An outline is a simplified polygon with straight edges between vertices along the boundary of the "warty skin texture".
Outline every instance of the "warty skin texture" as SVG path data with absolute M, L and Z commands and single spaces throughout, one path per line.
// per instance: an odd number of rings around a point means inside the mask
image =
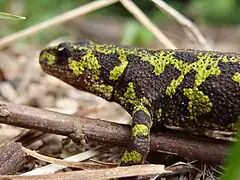
M 107 100 L 119 103 L 132 117 L 132 140 L 128 150 L 124 154 L 121 161 L 122 165 L 140 164 L 143 163 L 149 151 L 150 133 L 151 127 L 160 124 L 163 126 L 178 126 L 184 128 L 200 131 L 208 129 L 215 130 L 233 131 L 235 122 L 238 120 L 240 112 L 240 54 L 190 50 L 155 50 L 125 47 L 121 46 L 96 44 L 89 41 L 80 41 L 76 43 L 66 42 L 43 50 L 40 55 L 39 61 L 43 70 L 47 73 L 60 79 L 80 90 L 86 91 L 90 92 Z

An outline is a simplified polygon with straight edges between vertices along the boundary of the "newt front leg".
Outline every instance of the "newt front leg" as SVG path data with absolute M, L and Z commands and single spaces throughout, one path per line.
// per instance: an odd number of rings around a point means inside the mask
M 132 117 L 133 117 L 132 121 L 131 134 L 132 132 L 131 139 L 131 143 L 130 148 L 126 150 L 121 159 L 121 166 L 130 165 L 142 164 L 145 160 L 149 151 L 150 147 L 150 128 L 152 123 L 151 118 L 149 111 L 138 109 L 133 112 Z

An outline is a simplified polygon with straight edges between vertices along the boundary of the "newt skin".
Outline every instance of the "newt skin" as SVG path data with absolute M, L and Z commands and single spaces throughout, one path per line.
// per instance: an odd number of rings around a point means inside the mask
M 55 46 L 49 47 L 43 50 L 40 55 L 39 61 L 43 70 L 50 75 L 54 76 L 80 90 L 88 91 L 109 101 L 119 103 L 132 117 L 132 121 L 131 130 L 132 134 L 130 147 L 124 153 L 121 160 L 121 165 L 143 164 L 149 151 L 150 137 L 150 129 L 159 123 L 162 126 L 176 126 L 188 129 L 196 129 L 197 131 L 208 130 L 214 130 L 235 131 L 234 123 L 240 118 L 240 54 L 208 51 L 186 50 L 157 50 L 134 48 L 112 45 L 106 45 L 96 44 L 90 41 L 83 40 L 76 43 L 65 42 Z

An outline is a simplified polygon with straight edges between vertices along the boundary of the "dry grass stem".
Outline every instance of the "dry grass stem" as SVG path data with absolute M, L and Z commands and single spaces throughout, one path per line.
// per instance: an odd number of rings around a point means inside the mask
M 152 32 L 155 37 L 167 48 L 172 49 L 176 49 L 176 47 L 163 33 L 158 27 L 154 25 L 148 17 L 131 1 L 127 0 L 120 0 L 120 1 L 125 8 L 131 13 L 132 13 L 135 18 L 142 24 L 151 32 Z
M 50 19 L 38 24 L 32 26 L 28 28 L 10 35 L 0 39 L 0 49 L 5 47 L 17 41 L 29 36 L 33 35 L 38 32 L 51 27 L 54 26 L 58 25 L 67 21 L 94 11 L 104 7 L 108 6 L 117 2 L 119 1 L 117 0 L 97 0 L 99 1 L 94 1 L 85 5 L 81 6 L 77 8 L 62 14 Z
M 16 180 L 20 179 L 23 180 L 35 180 L 42 179 L 40 180 L 52 179 L 65 180 L 76 179 L 93 180 L 97 179 L 100 180 L 114 178 L 123 177 L 136 176 L 140 175 L 140 176 L 156 174 L 161 174 L 159 175 L 164 176 L 172 173 L 169 171 L 165 170 L 164 166 L 162 165 L 136 165 L 138 166 L 123 167 L 111 168 L 107 169 L 91 170 L 80 171 L 62 172 L 48 175 L 34 176 L 2 176 L 2 178 Z
M 66 164 L 62 165 L 60 165 L 57 163 L 55 164 L 50 164 L 42 167 L 36 168 L 32 170 L 25 173 L 20 174 L 23 176 L 41 175 L 44 174 L 50 174 L 58 171 L 63 169 L 67 167 Z M 99 149 L 93 149 L 86 151 L 82 153 L 71 156 L 64 159 L 63 161 L 70 161 L 72 162 L 83 161 L 93 157 L 99 154 Z
M 152 0 L 158 7 L 166 12 L 173 17 L 182 25 L 188 29 L 194 36 L 201 45 L 205 50 L 212 50 L 211 46 L 209 45 L 207 41 L 195 25 L 188 19 L 176 10 L 164 2 L 165 1 L 159 0 Z

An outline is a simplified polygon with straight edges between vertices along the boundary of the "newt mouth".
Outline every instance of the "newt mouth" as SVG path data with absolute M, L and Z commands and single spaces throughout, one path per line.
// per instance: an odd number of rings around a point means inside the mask
M 43 71 L 49 75 L 53 76 L 72 85 L 72 86 L 76 86 L 77 84 L 79 87 L 80 82 L 82 82 L 82 78 L 78 76 L 73 75 L 72 70 L 68 68 L 62 66 L 61 68 L 58 66 L 47 66 L 43 65 L 41 66 Z

